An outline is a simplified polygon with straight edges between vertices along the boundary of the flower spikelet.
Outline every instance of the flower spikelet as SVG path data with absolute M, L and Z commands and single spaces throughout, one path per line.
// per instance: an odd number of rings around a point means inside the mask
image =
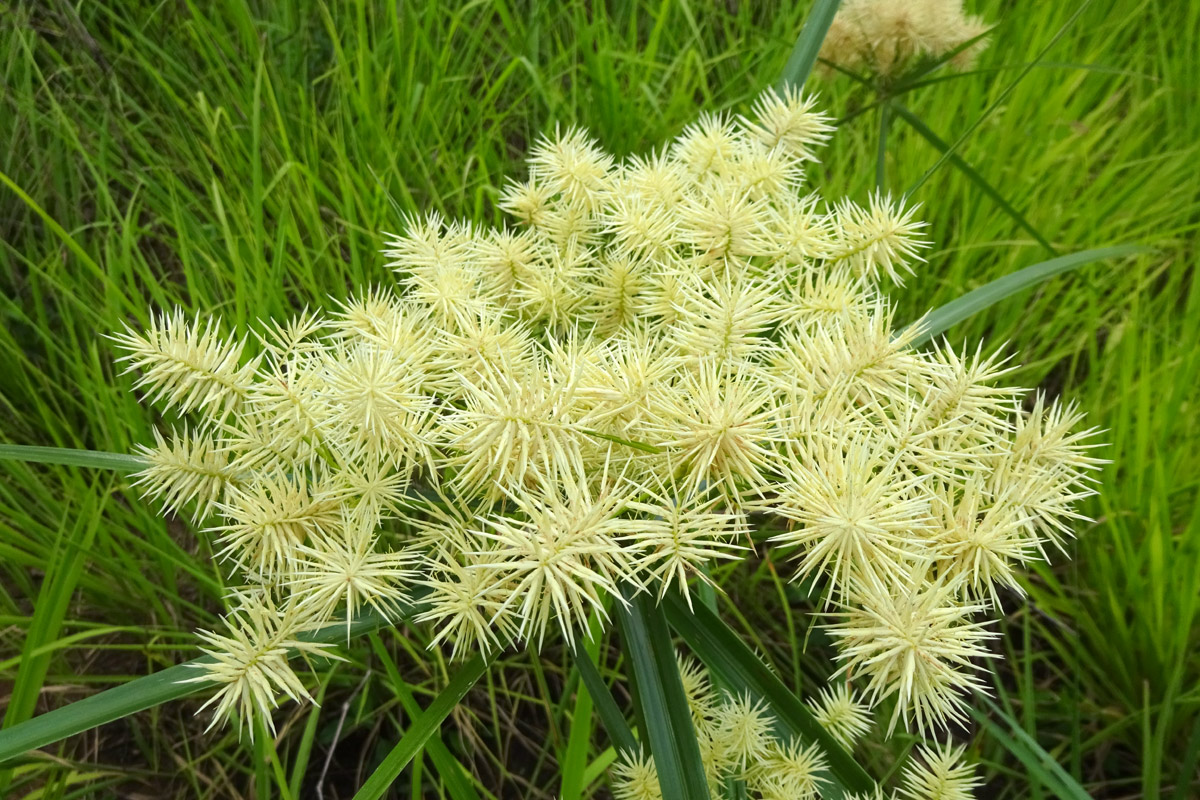
M 249 388 L 256 365 L 256 360 L 241 364 L 244 341 L 221 338 L 218 331 L 219 322 L 213 317 L 202 325 L 198 318 L 192 323 L 187 322 L 181 309 L 171 314 L 152 315 L 149 329 L 142 335 L 127 327 L 125 332 L 111 336 L 118 346 L 128 353 L 118 360 L 126 363 L 126 372 L 138 371 L 142 373 L 135 385 L 150 402 L 162 403 L 165 408 L 187 413 L 194 410 L 220 412 L 239 402 Z
M 155 447 L 138 446 L 138 452 L 148 463 L 146 468 L 135 474 L 135 485 L 143 487 L 145 494 L 161 499 L 164 509 L 177 513 L 190 503 L 195 503 L 194 518 L 200 520 L 206 518 L 229 487 L 236 482 L 235 473 L 230 467 L 226 456 L 217 446 L 211 434 L 185 430 L 168 441 L 155 429 Z
M 643 755 L 640 751 L 634 754 L 624 753 L 612 768 L 614 778 L 612 790 L 615 800 L 662 800 L 663 796 L 652 755 Z
M 889 735 L 900 719 L 910 722 L 923 734 L 948 719 L 962 719 L 965 706 L 960 690 L 984 690 L 975 660 L 991 656 L 984 644 L 996 634 L 986 629 L 987 622 L 975 622 L 972 617 L 985 611 L 987 606 L 966 604 L 956 601 L 950 588 L 935 583 L 913 593 L 895 594 L 875 585 L 863 585 L 856 603 L 827 629 L 838 642 L 839 658 L 845 662 L 839 672 L 851 672 L 868 680 L 867 691 L 873 702 L 895 695 L 895 709 L 888 727 Z
M 815 718 L 830 735 L 848 750 L 852 750 L 859 739 L 869 731 L 871 722 L 870 710 L 865 703 L 859 701 L 848 684 L 843 682 L 822 689 L 817 699 L 809 699 L 808 704 L 813 711 Z
M 938 747 L 920 746 L 916 758 L 909 761 L 901 775 L 902 784 L 898 795 L 907 800 L 971 800 L 974 796 L 974 791 L 981 783 L 975 776 L 973 768 L 962 760 L 966 746 L 954 747 L 950 742 Z
M 281 694 L 295 700 L 313 701 L 289 663 L 289 651 L 332 658 L 338 657 L 327 652 L 328 645 L 304 641 L 298 638 L 294 614 L 277 612 L 273 607 L 251 603 L 226 618 L 226 634 L 202 631 L 198 635 L 204 643 L 200 649 L 212 660 L 197 666 L 202 673 L 183 682 L 216 682 L 220 688 L 200 709 L 214 708 L 209 730 L 219 722 L 236 716 L 240 723 L 253 736 L 252 720 L 257 717 L 265 721 L 273 736 L 275 729 L 271 714 Z

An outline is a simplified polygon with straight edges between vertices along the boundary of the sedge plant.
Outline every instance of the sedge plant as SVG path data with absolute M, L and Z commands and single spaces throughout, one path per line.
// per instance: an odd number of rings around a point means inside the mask
M 829 202 L 807 187 L 804 173 L 832 129 L 811 99 L 791 90 L 764 94 L 745 118 L 706 113 L 660 151 L 618 162 L 580 129 L 557 130 L 534 146 L 527 179 L 509 184 L 501 198 L 515 225 L 492 230 L 430 214 L 409 219 L 385 246 L 397 283 L 364 290 L 329 315 L 307 312 L 236 337 L 177 310 L 160 313 L 150 328 L 113 336 L 145 397 L 176 422 L 144 448 L 137 483 L 169 513 L 187 514 L 214 538 L 234 580 L 225 630 L 200 633 L 210 660 L 194 679 L 215 685 L 213 724 L 229 719 L 251 731 L 284 699 L 311 700 L 287 654 L 330 655 L 328 644 L 305 643 L 300 635 L 372 609 L 387 618 L 419 586 L 425 593 L 419 621 L 456 655 L 490 654 L 514 642 L 575 641 L 592 614 L 604 621 L 632 595 L 678 593 L 688 604 L 711 566 L 751 552 L 750 515 L 767 519 L 771 546 L 792 555 L 795 577 L 820 579 L 843 674 L 855 685 L 855 696 L 831 690 L 819 713 L 842 744 L 851 745 L 870 709 L 887 706 L 886 727 L 935 738 L 964 716 L 966 692 L 982 690 L 999 591 L 1021 591 L 1017 570 L 1061 547 L 1098 461 L 1076 410 L 1005 385 L 1006 361 L 940 345 L 915 350 L 920 324 L 897 331 L 884 290 L 918 267 L 926 242 L 916 209 L 885 195 Z M 768 708 L 749 694 L 715 699 L 693 689 L 701 753 L 715 793 L 730 772 L 765 797 L 815 794 L 821 759 L 802 742 L 773 740 Z M 653 756 L 633 756 L 619 768 L 620 781 L 634 788 L 654 769 Z M 938 749 L 927 756 L 929 775 L 957 770 Z M 920 774 L 904 784 L 918 798 L 939 778 Z
M 540 648 L 550 636 L 574 643 L 590 626 L 669 599 L 693 606 L 713 567 L 769 546 L 793 560 L 793 577 L 822 585 L 827 629 L 839 652 L 835 679 L 805 710 L 824 732 L 817 742 L 782 734 L 770 703 L 749 690 L 715 689 L 705 668 L 687 659 L 670 665 L 682 691 L 707 792 L 724 797 L 733 785 L 755 797 L 816 797 L 828 785 L 831 760 L 852 748 L 881 712 L 888 735 L 901 728 L 928 741 L 901 771 L 898 797 L 968 798 L 978 782 L 946 732 L 964 719 L 970 692 L 984 691 L 1000 592 L 1022 592 L 1019 570 L 1062 550 L 1099 463 L 1077 409 L 1005 383 L 1009 362 L 926 341 L 933 323 L 896 326 L 886 292 L 920 267 L 927 242 L 916 207 L 879 191 L 860 202 L 820 197 L 807 178 L 833 128 L 813 100 L 790 87 L 762 95 L 747 115 L 704 114 L 660 150 L 619 161 L 580 128 L 555 129 L 532 148 L 527 178 L 507 184 L 500 199 L 512 226 L 493 229 L 429 214 L 409 217 L 384 246 L 395 283 L 363 289 L 330 313 L 308 312 L 235 333 L 177 309 L 159 311 L 148 330 L 125 329 L 111 338 L 146 401 L 163 412 L 164 428 L 140 448 L 136 484 L 167 513 L 188 516 L 215 541 L 232 580 L 223 630 L 199 632 L 206 656 L 183 681 L 213 688 L 210 724 L 274 731 L 273 712 L 282 700 L 313 701 L 294 659 L 336 658 L 329 626 L 345 631 L 366 615 L 430 626 L 432 643 L 476 665 L 516 642 Z M 660 753 L 624 746 L 612 777 L 618 798 L 661 798 Z

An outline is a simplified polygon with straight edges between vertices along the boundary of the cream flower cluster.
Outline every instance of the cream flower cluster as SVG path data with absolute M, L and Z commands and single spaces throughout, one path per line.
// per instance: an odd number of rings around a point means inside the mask
M 851 70 L 863 70 L 881 76 L 894 76 L 923 57 L 942 57 L 986 32 L 989 26 L 980 18 L 964 14 L 962 0 L 844 0 L 830 27 L 818 56 L 826 62 Z M 968 69 L 987 44 L 985 39 L 980 39 L 950 58 L 949 64 L 956 69 Z
M 775 735 L 773 718 L 767 708 L 746 695 L 733 697 L 715 691 L 705 670 L 693 661 L 680 658 L 679 669 L 700 748 L 701 757 L 712 798 L 740 796 L 765 800 L 814 800 L 822 795 L 828 763 L 819 746 L 794 739 L 782 740 Z M 901 771 L 899 791 L 891 796 L 897 800 L 969 800 L 979 783 L 972 768 L 963 762 L 964 747 L 947 744 L 937 747 L 921 746 Z M 808 703 L 818 721 L 843 747 L 852 750 L 859 739 L 870 729 L 870 709 L 844 684 L 822 691 L 817 699 Z M 652 755 L 626 752 L 614 767 L 613 793 L 615 800 L 662 800 L 663 795 Z M 740 784 L 745 793 L 731 793 L 729 787 Z M 877 797 L 886 797 L 880 788 Z
M 569 639 L 631 592 L 684 593 L 714 565 L 746 556 L 758 531 L 795 556 L 796 577 L 814 577 L 824 587 L 843 666 L 872 705 L 889 700 L 893 717 L 922 731 L 962 713 L 962 690 L 980 687 L 980 659 L 989 656 L 987 622 L 1001 592 L 1021 592 L 1015 571 L 1069 534 L 1075 500 L 1089 493 L 1087 433 L 1074 433 L 1079 413 L 1039 399 L 1023 411 L 1023 390 L 995 384 L 1007 371 L 1001 362 L 941 346 L 914 350 L 915 327 L 896 331 L 881 285 L 900 282 L 926 245 L 911 210 L 883 196 L 829 203 L 804 188 L 805 168 L 832 129 L 808 100 L 792 92 L 761 96 L 749 118 L 706 113 L 662 151 L 617 162 L 579 129 L 555 132 L 534 148 L 526 181 L 507 186 L 500 201 L 518 225 L 496 230 L 424 215 L 386 244 L 396 284 L 362 293 L 333 310 L 260 326 L 249 339 L 224 336 L 216 324 L 163 313 L 147 331 L 115 336 L 146 395 L 179 421 L 141 452 L 148 463 L 138 482 L 175 514 L 187 510 L 206 528 L 235 577 L 227 632 L 202 634 L 215 664 L 200 677 L 218 681 L 217 716 L 266 717 L 280 696 L 307 697 L 286 659 L 286 650 L 324 651 L 301 640 L 304 631 L 372 609 L 387 615 L 413 595 L 435 641 L 459 651 L 491 650 L 558 631 Z

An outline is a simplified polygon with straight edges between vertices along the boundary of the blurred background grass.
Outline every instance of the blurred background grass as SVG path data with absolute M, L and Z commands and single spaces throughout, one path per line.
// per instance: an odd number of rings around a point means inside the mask
M 702 109 L 742 109 L 780 73 L 809 4 L 628 0 L 624 2 L 321 3 L 296 0 L 87 4 L 9 2 L 0 11 L 0 441 L 124 451 L 149 439 L 153 416 L 138 404 L 102 335 L 174 304 L 240 325 L 343 297 L 358 287 L 391 280 L 376 249 L 405 211 L 430 208 L 490 224 L 501 221 L 494 202 L 504 177 L 520 176 L 527 147 L 555 122 L 583 124 L 614 153 L 643 152 L 675 134 Z M 1001 304 L 949 333 L 954 345 L 1016 353 L 1016 382 L 1075 399 L 1110 443 L 1102 488 L 1069 555 L 1028 577 L 1029 601 L 1008 603 L 997 703 L 1097 797 L 1197 797 L 1200 738 L 1200 555 L 1198 391 L 1200 296 L 1194 269 L 1200 212 L 1199 5 L 1172 1 L 1095 0 L 973 133 L 958 151 L 1061 252 L 1132 241 L 1155 247 L 1153 255 L 1090 266 Z M 120 477 L 85 470 L 3 463 L 0 476 L 0 696 L 6 725 L 193 655 L 193 628 L 215 624 L 223 578 L 206 539 L 143 503 Z M 24 760 L 7 779 L 11 797 L 281 797 L 348 797 L 446 674 L 439 656 L 425 654 L 421 631 L 405 628 L 346 649 L 352 665 L 320 670 L 322 709 L 285 707 L 277 745 L 240 743 L 232 732 L 204 734 L 190 701 L 144 713 Z M 562 652 L 510 653 L 395 788 L 398 796 L 606 796 L 602 769 L 611 754 Z M 936 246 L 918 275 L 893 294 L 903 320 L 1046 256 L 1042 248 L 971 181 L 947 163 L 915 191 Z M 967 2 L 968 9 L 999 24 L 975 72 L 914 90 L 903 102 L 946 142 L 959 138 L 1050 43 L 1080 3 Z M 724 609 L 800 691 L 829 672 L 820 641 L 801 658 L 807 606 L 765 560 L 730 577 Z M 863 198 L 874 187 L 878 119 L 870 110 L 844 124 L 812 176 L 827 196 Z M 1035 770 L 986 729 L 962 731 L 994 797 L 1044 797 Z M 897 121 L 887 144 L 886 186 L 902 192 L 938 161 L 938 151 Z M 811 80 L 831 115 L 843 118 L 872 100 L 848 79 Z M 906 742 L 901 738 L 860 750 L 881 775 Z M 600 642 L 600 661 L 619 671 Z

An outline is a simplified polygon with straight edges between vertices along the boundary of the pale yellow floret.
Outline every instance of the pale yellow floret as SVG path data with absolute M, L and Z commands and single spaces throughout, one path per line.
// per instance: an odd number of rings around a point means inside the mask
M 711 684 L 707 671 L 701 663 L 687 656 L 677 655 L 677 665 L 686 700 L 694 722 L 699 727 L 711 720 L 717 709 L 718 697 Z
M 612 157 L 599 148 L 598 144 L 581 129 L 571 128 L 563 132 L 556 129 L 554 136 L 543 137 L 532 150 L 529 161 L 531 176 L 535 179 L 543 181 L 555 191 L 561 193 L 569 203 L 591 209 L 597 208 L 604 198 L 608 187 L 607 177 L 613 163 Z
M 200 631 L 201 649 L 212 661 L 197 665 L 200 674 L 183 682 L 216 682 L 220 687 L 199 711 L 212 707 L 213 714 L 209 729 L 218 723 L 236 717 L 239 723 L 239 732 L 243 728 L 254 734 L 253 719 L 261 719 L 273 735 L 275 730 L 271 712 L 278 706 L 280 694 L 297 701 L 314 702 L 289 663 L 290 651 L 342 660 L 327 650 L 331 646 L 299 640 L 295 614 L 259 603 L 241 608 L 226 618 L 227 633 Z
M 180 513 L 186 505 L 194 503 L 194 520 L 201 520 L 207 517 L 229 487 L 237 484 L 237 473 L 230 467 L 227 454 L 218 448 L 211 432 L 190 431 L 185 428 L 182 433 L 176 433 L 169 442 L 158 430 L 154 430 L 155 446 L 151 448 L 139 445 L 135 451 L 148 462 L 146 467 L 134 475 L 134 485 L 142 488 L 144 495 L 159 498 L 165 511 Z
M 536 230 L 540 228 L 550 208 L 550 202 L 554 192 L 549 186 L 532 179 L 522 183 L 509 182 L 502 192 L 499 204 L 502 209 L 513 216 L 519 222 Z
M 814 149 L 827 143 L 834 128 L 828 115 L 816 110 L 816 97 L 804 96 L 790 83 L 781 94 L 772 89 L 767 90 L 756 100 L 752 108 L 752 118 L 741 117 L 740 122 L 767 148 L 780 148 L 796 160 L 815 160 Z
M 970 42 L 986 32 L 989 26 L 979 18 L 964 14 L 962 0 L 845 0 L 832 23 L 819 53 L 821 59 L 849 70 L 865 70 L 887 78 L 899 75 L 922 58 L 944 57 L 963 45 L 965 49 L 950 57 L 950 64 L 957 69 L 967 69 L 986 46 L 986 41 Z
M 662 791 L 652 756 L 639 753 L 625 753 L 612 765 L 613 783 L 612 789 L 614 800 L 663 800 Z
M 839 659 L 845 662 L 840 670 L 867 681 L 866 692 L 873 703 L 894 696 L 894 710 L 888 725 L 889 736 L 901 719 L 922 735 L 952 720 L 962 720 L 966 703 L 960 692 L 985 690 L 978 673 L 982 668 L 979 659 L 993 656 L 986 648 L 987 641 L 997 635 L 987 629 L 987 621 L 974 621 L 974 617 L 987 611 L 986 605 L 964 603 L 956 598 L 952 587 L 942 584 L 931 584 L 919 589 L 897 592 L 872 584 L 863 584 L 856 599 L 828 629 L 838 643 Z
M 778 295 L 768 284 L 750 280 L 735 280 L 728 275 L 711 281 L 692 280 L 682 285 L 677 320 L 667 335 L 680 351 L 691 356 L 735 364 L 746 361 L 771 343 L 766 336 L 786 312 Z
M 733 123 L 727 116 L 702 112 L 697 121 L 687 126 L 671 146 L 670 155 L 689 172 L 697 176 L 704 176 L 711 173 L 719 175 L 728 171 L 735 158 L 739 140 L 738 132 Z
M 815 743 L 805 745 L 801 740 L 794 738 L 786 742 L 772 741 L 764 756 L 747 770 L 747 784 L 765 800 L 815 800 L 819 795 L 824 780 L 820 774 L 827 769 L 827 760 L 819 745 Z
M 895 455 L 866 440 L 837 438 L 820 438 L 790 454 L 783 462 L 783 476 L 767 505 L 776 513 L 798 524 L 793 528 L 771 538 L 781 545 L 798 547 L 801 561 L 796 577 L 803 577 L 818 572 L 827 574 L 839 596 L 844 597 L 865 585 L 885 591 L 894 586 L 899 592 L 914 560 L 926 557 L 929 548 L 917 533 L 930 526 L 930 500 L 923 490 L 924 477 L 907 478 L 897 473 Z
M 375 530 L 378 520 L 367 517 L 347 521 L 343 528 L 333 533 L 316 532 L 307 543 L 296 546 L 286 583 L 294 596 L 298 598 L 298 608 L 323 622 L 332 619 L 340 608 L 346 610 L 345 622 L 348 640 L 351 626 L 361 607 L 370 607 L 386 619 L 394 615 L 414 574 L 415 553 L 381 550 Z
M 982 782 L 974 775 L 974 769 L 963 761 L 965 746 L 955 747 L 948 741 L 936 748 L 925 745 L 920 746 L 906 765 L 901 775 L 902 785 L 898 794 L 907 800 L 971 800 L 976 795 L 974 791 Z
M 743 770 L 764 760 L 770 752 L 773 744 L 771 733 L 772 718 L 765 703 L 752 697 L 748 693 L 729 698 L 718 706 L 714 713 L 715 724 L 714 737 L 720 739 L 730 755 L 732 762 L 738 769 Z
M 275 575 L 285 570 L 296 556 L 298 547 L 314 534 L 334 532 L 341 523 L 341 504 L 344 497 L 324 485 L 312 485 L 302 477 L 278 476 L 264 479 L 228 492 L 226 501 L 217 505 L 218 512 L 228 520 L 227 524 L 212 528 L 223 548 L 220 555 L 230 558 L 237 564 L 267 575 Z
M 933 507 L 935 525 L 932 531 L 932 540 L 938 553 L 936 562 L 939 576 L 958 586 L 965 596 L 975 601 L 988 599 L 999 608 L 998 589 L 1003 588 L 1019 595 L 1025 593 L 1017 579 L 1016 569 L 1039 554 L 1039 541 L 1032 532 L 1019 505 L 1010 502 L 1008 497 L 990 497 L 984 492 L 983 479 L 974 474 L 958 494 L 950 487 L 943 484 L 934 496 Z
M 894 201 L 889 197 L 876 192 L 870 196 L 868 205 L 864 208 L 846 199 L 836 207 L 837 228 L 838 234 L 833 250 L 832 258 L 834 262 L 847 264 L 855 273 L 876 281 L 885 276 L 898 285 L 903 285 L 903 272 L 913 273 L 912 262 L 923 260 L 918 253 L 930 244 L 920 236 L 925 223 L 914 219 L 915 207 L 905 208 L 902 201 Z
M 538 360 L 526 370 L 514 372 L 502 367 L 489 367 L 474 381 L 463 380 L 463 407 L 448 415 L 443 423 L 441 437 L 453 454 L 449 463 L 454 467 L 453 483 L 459 491 L 496 496 L 501 490 L 518 491 L 530 487 L 555 485 L 560 476 L 579 472 L 581 431 L 592 426 L 589 418 L 580 414 L 576 399 L 580 375 L 556 376 L 547 369 L 543 360 Z
M 608 614 L 603 598 L 618 595 L 617 588 L 622 582 L 635 581 L 634 555 L 620 547 L 619 540 L 637 528 L 637 522 L 617 515 L 625 499 L 614 492 L 594 491 L 584 481 L 561 476 L 561 484 L 537 493 L 512 494 L 509 498 L 521 515 L 485 519 L 486 527 L 473 534 L 492 543 L 478 564 L 498 570 L 497 582 L 505 585 L 511 594 L 499 611 L 514 610 L 521 623 L 518 635 L 541 644 L 549 627 L 555 622 L 567 640 L 573 642 L 575 629 L 586 629 L 588 615 L 594 613 L 607 620 Z
M 145 390 L 143 395 L 148 402 L 161 404 L 182 414 L 194 411 L 207 413 L 219 420 L 244 397 L 252 382 L 258 358 L 242 363 L 244 340 L 223 339 L 218 333 L 219 320 L 210 317 L 202 326 L 198 317 L 189 325 L 180 309 L 171 314 L 151 315 L 150 328 L 142 336 L 127 326 L 125 331 L 111 337 L 119 348 L 128 353 L 117 360 L 126 364 L 125 371 L 142 373 L 134 388 Z
M 722 561 L 741 559 L 748 548 L 738 542 L 745 534 L 745 522 L 741 515 L 716 510 L 722 498 L 718 496 L 699 501 L 686 500 L 687 493 L 676 486 L 651 488 L 642 486 L 650 501 L 630 501 L 626 506 L 628 510 L 640 513 L 634 533 L 624 538 L 628 545 L 641 551 L 634 565 L 636 571 L 651 585 L 656 585 L 659 600 L 672 590 L 682 593 L 690 608 L 692 601 L 688 582 L 695 576 L 711 584 L 711 579 L 703 570 Z
M 852 751 L 859 740 L 870 730 L 872 717 L 870 708 L 860 700 L 847 683 L 840 682 L 822 689 L 818 697 L 807 701 L 816 719 L 828 733 L 846 749 Z
M 775 455 L 771 446 L 779 435 L 771 424 L 775 409 L 770 406 L 771 394 L 757 372 L 738 366 L 728 367 L 706 359 L 684 375 L 676 385 L 662 387 L 653 396 L 645 428 L 655 445 L 677 454 L 677 463 L 685 475 L 683 486 L 687 491 L 698 492 L 705 486 L 736 494 L 743 487 L 755 491 L 764 489 L 767 483 L 766 473 L 774 465 Z

